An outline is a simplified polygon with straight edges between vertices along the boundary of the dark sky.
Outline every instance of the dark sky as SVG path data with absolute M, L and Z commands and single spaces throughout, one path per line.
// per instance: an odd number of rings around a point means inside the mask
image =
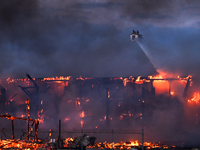
M 72 76 L 93 77 L 116 77 L 121 76 L 125 77 L 130 76 L 148 76 L 156 73 L 154 66 L 161 70 L 182 75 L 192 75 L 195 77 L 199 77 L 200 55 L 200 0 L 170 0 L 166 1 L 156 0 L 136 0 L 132 1 L 128 0 L 89 0 L 85 1 L 77 0 L 58 0 L 54 1 L 48 0 L 0 0 L 0 77 L 6 77 L 10 76 L 16 78 L 21 77 L 25 77 L 25 73 L 28 73 L 34 77 L 42 77 L 68 75 Z M 156 62 L 152 65 L 137 43 L 130 41 L 130 35 L 133 29 L 140 31 L 144 38 L 143 42 L 147 49 L 152 53 L 152 57 Z

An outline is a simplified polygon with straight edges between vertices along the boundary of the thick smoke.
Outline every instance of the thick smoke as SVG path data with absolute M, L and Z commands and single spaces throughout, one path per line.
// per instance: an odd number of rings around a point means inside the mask
M 14 1 L 13 4 L 3 3 L 2 1 L 2 15 L 0 20 L 2 24 L 1 37 L 1 48 L 2 52 L 1 59 L 1 76 L 23 77 L 25 73 L 29 73 L 36 77 L 55 76 L 63 75 L 97 77 L 120 76 L 128 76 L 132 75 L 136 76 L 142 74 L 147 75 L 156 73 L 154 69 L 145 56 L 141 52 L 138 46 L 136 46 L 135 51 L 128 38 L 130 30 L 125 29 L 121 31 L 108 24 L 99 24 L 82 20 L 87 16 L 80 16 L 82 12 L 86 13 L 83 4 L 83 9 L 79 3 L 74 4 L 68 8 L 67 4 L 63 3 L 66 8 L 59 8 L 61 4 L 52 10 L 51 7 L 38 1 L 34 1 L 34 4 L 26 2 L 27 3 L 18 2 Z M 137 71 L 138 66 L 143 66 L 142 68 Z M 142 64 L 140 61 L 142 58 Z M 66 9 L 67 12 L 63 11 Z
M 156 74 L 155 64 L 149 60 L 137 43 L 130 41 L 129 36 L 133 30 L 139 30 L 149 51 L 156 60 L 160 68 L 179 75 L 193 75 L 193 85 L 198 91 L 199 72 L 198 68 L 200 64 L 199 57 L 199 19 L 199 1 L 192 0 L 184 0 L 180 1 L 176 0 L 162 1 L 153 0 L 135 1 L 116 1 L 112 0 L 96 1 L 68 1 L 58 0 L 54 2 L 47 0 L 24 1 L 20 0 L 14 0 L 8 1 L 4 0 L 0 2 L 0 49 L 1 53 L 0 58 L 0 78 L 7 78 L 10 76 L 14 78 L 25 77 L 25 73 L 28 73 L 34 77 L 39 78 L 53 76 L 69 75 L 75 77 L 108 77 L 146 76 Z M 199 127 L 193 127 L 194 117 L 190 120 L 182 118 L 190 113 L 194 116 L 196 110 L 191 113 L 181 99 L 177 97 L 172 98 L 163 96 L 159 96 L 154 98 L 150 98 L 146 105 L 145 115 L 147 140 L 151 140 L 156 137 L 162 141 L 172 139 L 175 141 L 183 140 L 196 143 L 195 138 L 200 137 L 193 133 Z M 45 110 L 49 117 L 43 126 L 54 127 L 57 122 L 58 116 L 62 118 L 66 116 L 73 118 L 72 122 L 73 126 L 66 123 L 66 128 L 71 129 L 80 127 L 75 125 L 80 120 L 76 120 L 79 113 L 74 113 L 71 106 L 67 101 L 76 99 L 78 94 L 75 86 L 70 88 L 77 92 L 60 96 L 56 95 L 51 95 L 51 91 L 42 94 L 42 98 L 45 103 Z M 115 117 L 123 112 L 126 107 L 128 110 L 133 107 L 137 109 L 134 120 L 129 120 L 120 125 L 117 121 L 112 123 L 119 126 L 112 126 L 118 129 L 126 127 L 140 127 L 142 123 L 138 121 L 140 117 L 141 105 L 136 107 L 138 100 L 133 101 L 127 100 L 123 105 L 123 110 L 116 109 L 118 104 L 113 104 L 112 111 L 112 115 Z M 98 97 L 98 93 L 90 91 L 92 111 L 97 115 L 102 115 L 104 112 L 101 108 L 105 107 L 104 94 Z M 18 90 L 17 100 L 26 100 L 26 95 L 18 89 L 20 87 L 15 87 L 14 90 L 7 90 L 8 95 L 12 95 Z M 23 109 L 19 107 L 15 114 L 20 114 Z M 9 113 L 12 113 L 13 104 L 9 109 Z M 96 118 L 88 118 L 89 121 Z M 90 127 L 94 127 L 92 123 Z

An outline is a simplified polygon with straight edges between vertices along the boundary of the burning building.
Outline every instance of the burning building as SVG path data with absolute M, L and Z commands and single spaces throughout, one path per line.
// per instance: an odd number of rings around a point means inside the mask
M 116 120 L 140 119 L 143 115 L 143 105 L 154 97 L 155 97 L 161 94 L 168 97 L 181 96 L 186 97 L 188 89 L 191 83 L 191 77 L 162 78 L 161 76 L 135 77 L 101 78 L 81 78 L 65 77 L 33 78 L 27 74 L 27 78 L 21 79 L 13 79 L 9 78 L 6 80 L 1 80 L 1 110 L 18 115 L 23 116 L 25 111 L 26 99 L 30 98 L 31 113 L 33 117 L 37 118 L 39 117 L 41 122 L 50 119 L 49 116 L 54 116 L 61 115 L 64 122 L 77 121 L 76 119 L 79 118 L 81 128 L 88 126 L 86 121 L 92 119 L 93 121 L 91 128 L 102 127 L 106 125 L 112 127 L 110 120 Z M 106 120 L 105 124 L 102 122 Z

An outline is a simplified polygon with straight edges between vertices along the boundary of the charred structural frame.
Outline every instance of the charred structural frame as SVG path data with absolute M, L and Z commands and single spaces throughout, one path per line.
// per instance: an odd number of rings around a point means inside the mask
M 36 113 L 32 115 L 36 119 L 37 113 L 40 109 L 41 98 L 41 93 L 44 94 L 50 90 L 54 86 L 60 86 L 62 83 L 62 90 L 61 94 L 69 94 L 75 90 L 76 90 L 77 97 L 82 98 L 86 97 L 89 92 L 99 93 L 99 95 L 106 95 L 104 100 L 106 105 L 105 115 L 106 113 L 106 123 L 109 127 L 109 120 L 110 112 L 109 107 L 113 104 L 109 101 L 114 98 L 121 99 L 129 96 L 133 96 L 133 90 L 137 92 L 137 98 L 143 100 L 148 95 L 155 95 L 155 88 L 152 83 L 157 80 L 162 81 L 168 81 L 169 83 L 168 93 L 170 96 L 171 90 L 170 83 L 177 80 L 185 82 L 185 86 L 184 90 L 182 94 L 184 98 L 186 97 L 191 81 L 192 80 L 190 76 L 185 77 L 169 78 L 161 79 L 163 78 L 155 78 L 151 76 L 145 77 L 127 77 L 105 78 L 73 78 L 69 76 L 67 77 L 63 77 L 41 78 L 32 78 L 29 74 L 25 74 L 27 78 L 21 79 L 11 79 L 9 78 L 5 81 L 2 80 L 0 83 L 0 109 L 4 112 L 6 103 L 12 103 L 11 99 L 13 99 L 17 96 L 17 92 L 13 95 L 7 95 L 7 90 L 13 86 L 11 85 L 16 85 L 26 94 L 29 99 L 30 97 L 31 113 L 34 112 Z M 9 117 L 7 116 L 0 116 L 3 117 Z M 8 97 L 12 97 L 9 100 Z M 27 120 L 31 120 L 28 117 Z M 127 89 L 131 88 L 132 90 Z M 54 92 L 58 92 L 58 90 Z

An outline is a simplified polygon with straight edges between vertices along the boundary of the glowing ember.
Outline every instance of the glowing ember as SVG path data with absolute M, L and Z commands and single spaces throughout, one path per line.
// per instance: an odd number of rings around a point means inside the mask
M 0 140 L 0 145 L 1 149 L 11 149 L 9 148 L 16 149 L 37 149 L 48 149 L 53 148 L 48 141 L 44 142 L 41 142 L 40 139 L 37 143 L 33 142 L 27 142 L 23 140 L 13 140 L 7 139 L 5 140 Z M 141 144 L 138 140 L 132 141 L 116 143 L 113 142 L 111 143 L 106 142 L 108 141 L 97 143 L 92 146 L 89 145 L 88 148 L 109 149 L 129 149 L 134 147 L 138 148 L 142 146 L 142 144 Z M 160 143 L 156 143 L 144 142 L 144 146 L 148 149 L 157 148 L 161 148 L 166 149 L 171 147 Z M 69 137 L 65 139 L 63 144 L 64 148 L 70 148 L 73 146 L 74 140 L 74 139 Z M 51 131 L 48 133 L 50 134 L 49 136 L 51 137 Z M 176 148 L 176 146 L 171 146 L 172 148 Z
M 64 122 L 69 121 L 71 119 L 67 117 L 64 119 Z
M 45 148 L 45 144 L 41 143 L 39 143 L 29 142 L 29 143 L 22 140 L 13 140 L 7 139 L 5 140 L 0 140 L 0 145 L 1 149 L 8 149 L 10 148 L 17 149 L 15 148 L 20 149 L 28 149 L 26 150 L 30 149 L 34 149 Z
M 45 116 L 43 112 L 43 108 L 41 111 L 38 111 L 38 119 L 41 124 L 45 123 L 44 122 L 44 116 Z
M 80 123 L 81 125 L 81 129 L 83 127 L 84 121 L 82 119 Z
M 42 82 L 43 81 L 56 80 L 70 80 L 71 76 L 66 77 L 62 76 L 58 77 L 51 77 L 43 78 Z
M 85 112 L 83 110 L 80 115 L 81 118 L 85 117 Z

